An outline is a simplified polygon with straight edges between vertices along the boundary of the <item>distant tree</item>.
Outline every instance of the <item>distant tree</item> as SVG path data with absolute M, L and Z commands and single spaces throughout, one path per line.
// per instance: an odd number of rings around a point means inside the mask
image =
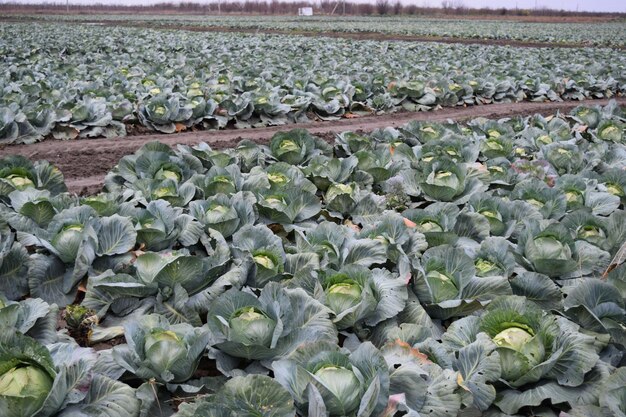
M 395 15 L 399 15 L 402 14 L 403 8 L 402 4 L 400 0 L 396 0 L 393 6 L 393 12 Z
M 373 5 L 365 3 L 366 4 L 359 4 L 358 9 L 359 13 L 363 15 L 370 15 L 374 14 L 374 9 Z
M 376 9 L 379 15 L 384 15 L 388 13 L 390 8 L 389 0 L 376 0 Z
M 418 10 L 418 7 L 415 5 L 409 5 L 404 8 L 404 13 L 412 15 L 417 14 Z
M 272 0 L 270 4 L 270 7 L 269 12 L 272 14 L 277 14 L 279 10 L 279 2 L 276 0 Z
M 461 0 L 442 0 L 441 4 L 441 8 L 446 12 L 452 11 L 450 10 L 453 9 L 461 10 L 465 8 L 464 2 Z
M 332 10 L 334 6 L 331 2 L 330 0 L 321 0 L 320 5 L 321 10 L 325 13 L 330 13 Z
M 315 14 L 343 13 L 343 0 L 182 0 L 174 2 L 170 0 L 156 4 L 146 4 L 142 2 L 128 2 L 124 5 L 105 5 L 99 0 L 95 0 L 87 5 L 72 1 L 71 12 L 79 14 L 94 13 L 165 13 L 214 14 L 220 12 L 224 14 L 231 13 L 270 14 L 296 14 L 298 7 L 313 7 Z M 420 5 L 416 6 L 417 1 L 406 2 L 404 7 L 400 2 L 401 0 L 379 0 L 366 2 L 351 0 L 346 0 L 345 5 L 346 14 L 360 14 L 365 15 L 397 13 L 419 15 L 434 15 L 442 13 L 449 15 L 513 15 L 524 16 L 577 17 L 609 19 L 626 19 L 626 13 L 574 12 L 562 10 L 548 9 L 544 7 L 533 9 L 475 8 L 469 9 L 463 0 L 419 0 Z M 42 0 L 29 0 L 29 4 L 15 0 L 0 0 L 0 17 L 11 13 L 24 14 L 33 13 L 66 12 L 66 1 L 57 0 L 46 2 Z

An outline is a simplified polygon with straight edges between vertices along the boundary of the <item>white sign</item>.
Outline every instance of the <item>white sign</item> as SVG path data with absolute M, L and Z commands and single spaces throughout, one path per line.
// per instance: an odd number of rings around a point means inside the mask
M 311 16 L 313 15 L 313 11 L 312 7 L 304 7 L 298 9 L 298 15 L 301 16 Z

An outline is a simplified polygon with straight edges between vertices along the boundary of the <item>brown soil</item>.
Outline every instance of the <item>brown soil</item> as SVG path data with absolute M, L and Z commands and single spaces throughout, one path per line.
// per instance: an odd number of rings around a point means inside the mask
M 96 343 L 90 346 L 88 347 L 90 347 L 97 351 L 106 350 L 118 345 L 124 344 L 126 341 L 124 336 L 119 336 L 115 338 L 104 342 L 102 342 Z M 87 346 L 89 345 L 85 345 L 83 346 Z
M 56 165 L 63 172 L 70 191 L 82 194 L 91 194 L 100 190 L 106 173 L 114 167 L 121 157 L 134 152 L 146 143 L 157 140 L 170 146 L 181 144 L 193 145 L 204 141 L 214 149 L 221 149 L 235 146 L 242 139 L 249 139 L 259 143 L 267 143 L 275 132 L 296 128 L 306 128 L 313 134 L 332 141 L 334 134 L 346 131 L 358 131 L 369 132 L 379 128 L 401 126 L 413 120 L 428 121 L 445 121 L 450 119 L 460 121 L 481 117 L 496 119 L 518 115 L 523 116 L 539 113 L 546 115 L 557 111 L 566 112 L 581 104 L 592 105 L 607 105 L 607 99 L 578 102 L 537 103 L 531 102 L 509 103 L 466 107 L 446 108 L 432 112 L 400 113 L 339 120 L 327 122 L 315 122 L 257 129 L 188 132 L 169 135 L 157 134 L 141 135 L 111 139 L 85 139 L 70 141 L 47 140 L 33 145 L 17 145 L 0 148 L 0 155 L 22 155 L 35 160 L 47 160 Z M 617 102 L 626 106 L 626 98 L 619 98 Z
M 450 44 L 473 44 L 538 48 L 570 48 L 593 47 L 598 45 L 579 43 L 559 43 L 515 40 L 511 39 L 480 39 L 448 37 L 389 34 L 377 32 L 360 32 L 356 33 L 346 32 L 318 31 L 306 31 L 271 29 L 239 28 L 216 26 L 200 26 L 173 24 L 167 25 L 161 25 L 154 23 L 121 21 L 113 20 L 87 20 L 78 22 L 58 22 L 70 24 L 96 24 L 106 26 L 116 26 L 140 28 L 159 30 L 181 30 L 195 32 L 207 32 L 261 34 L 269 34 L 314 37 L 326 37 L 359 40 L 393 41 L 412 42 L 430 42 Z M 0 17 L 0 22 L 29 23 L 45 23 L 35 19 L 8 17 Z M 626 46 L 610 46 L 615 49 L 626 50 Z

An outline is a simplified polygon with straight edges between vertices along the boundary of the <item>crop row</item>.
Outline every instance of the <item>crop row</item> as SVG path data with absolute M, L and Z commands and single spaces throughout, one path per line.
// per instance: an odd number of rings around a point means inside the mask
M 238 127 L 276 125 L 316 118 L 331 119 L 353 114 L 407 110 L 412 111 L 433 109 L 442 106 L 464 106 L 500 102 L 561 100 L 611 97 L 626 90 L 626 56 L 607 49 L 540 49 L 368 41 L 335 40 L 263 35 L 259 36 L 219 33 L 200 33 L 86 26 L 14 24 L 0 26 L 0 91 L 0 143 L 31 143 L 50 136 L 59 139 L 124 136 L 128 125 L 140 125 L 158 132 L 171 133 L 187 129 L 221 128 L 229 124 Z
M 250 16 L 138 15 L 91 15 L 26 15 L 21 17 L 29 20 L 36 19 L 46 21 L 75 21 L 137 23 L 151 25 L 179 27 L 187 26 L 217 28 L 275 30 L 301 32 L 375 33 L 430 37 L 444 37 L 464 39 L 477 39 L 508 40 L 534 42 L 579 44 L 593 46 L 626 46 L 626 22 L 620 21 L 593 23 L 539 23 L 504 20 L 488 20 L 440 19 L 409 17 L 394 17 L 318 16 L 305 18 L 289 16 Z

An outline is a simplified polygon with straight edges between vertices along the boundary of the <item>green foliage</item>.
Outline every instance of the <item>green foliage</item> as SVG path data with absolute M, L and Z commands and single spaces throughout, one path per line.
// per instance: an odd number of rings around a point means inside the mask
M 50 164 L 12 157 L 0 159 L 6 192 L 0 196 L 0 407 L 6 415 L 66 416 L 81 415 L 134 416 L 164 415 L 225 417 L 234 415 L 371 417 L 399 413 L 448 417 L 466 414 L 519 415 L 538 412 L 580 415 L 623 415 L 623 365 L 626 340 L 626 275 L 622 249 L 626 236 L 625 186 L 626 144 L 599 136 L 599 126 L 621 126 L 625 119 L 622 109 L 612 104 L 592 111 L 574 110 L 574 117 L 529 117 L 497 122 L 479 119 L 466 124 L 414 124 L 364 135 L 341 134 L 332 146 L 302 130 L 281 132 L 266 146 L 245 141 L 233 149 L 215 151 L 206 144 L 175 149 L 153 142 L 124 158 L 107 176 L 105 193 L 80 199 L 65 192 L 61 175 Z M 80 337 L 57 328 L 59 306 L 64 307 L 67 327 L 84 327 Z M 94 350 L 77 345 L 104 343 L 117 344 L 112 349 Z M 598 117 L 596 128 L 581 124 L 584 117 Z
M 625 94 L 624 56 L 608 48 L 515 48 L 499 46 L 336 39 L 322 41 L 307 37 L 261 36 L 222 32 L 165 31 L 117 26 L 113 32 L 108 26 L 52 24 L 57 19 L 82 22 L 83 15 L 28 17 L 52 21 L 39 25 L 8 23 L 0 28 L 0 55 L 6 58 L 0 64 L 0 144 L 31 143 L 47 138 L 70 140 L 83 138 L 124 136 L 138 127 L 169 134 L 194 129 L 218 129 L 233 125 L 240 128 L 267 126 L 400 110 L 428 110 L 442 106 L 468 106 L 502 102 L 578 100 L 619 96 Z M 595 23 L 588 25 L 485 21 L 430 20 L 412 17 L 388 19 L 315 17 L 302 22 L 285 17 L 154 16 L 114 16 L 140 26 L 182 25 L 284 30 L 395 33 L 405 35 L 508 39 L 624 46 L 623 22 Z M 306 132 L 294 133 L 289 141 L 282 137 L 271 144 L 274 159 L 298 165 L 319 153 Z M 600 140 L 623 143 L 622 122 L 603 120 L 602 125 L 593 110 L 589 116 L 577 111 L 576 116 Z M 512 149 L 511 131 L 503 133 L 490 127 L 488 139 L 479 145 L 485 158 L 505 157 Z M 174 171 L 167 170 L 157 184 L 135 184 L 157 199 L 176 193 L 173 181 Z M 429 138 L 440 138 L 436 124 L 424 123 L 412 132 L 426 143 Z M 538 144 L 549 145 L 561 130 L 551 124 L 549 131 L 532 138 Z M 561 161 L 559 170 L 567 170 L 579 164 L 574 147 L 569 162 Z M 358 135 L 345 139 L 356 150 Z M 17 176 L 14 180 L 24 185 L 28 179 Z M 91 18 L 109 20 L 109 15 Z M 372 170 L 364 169 L 380 181 Z

